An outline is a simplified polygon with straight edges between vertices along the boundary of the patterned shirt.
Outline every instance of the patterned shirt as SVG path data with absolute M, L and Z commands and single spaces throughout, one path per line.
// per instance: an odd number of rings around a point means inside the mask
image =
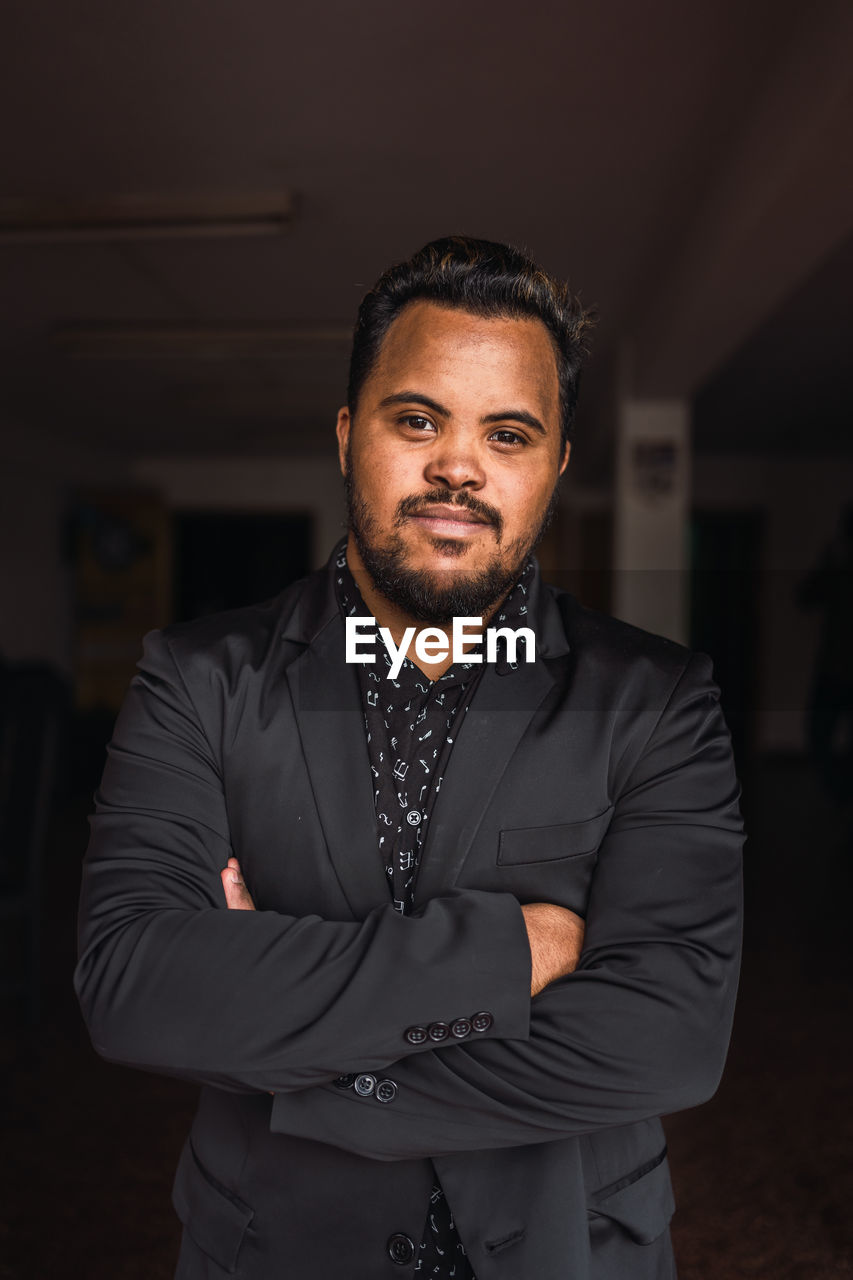
M 380 856 L 384 859 L 390 894 L 397 910 L 408 915 L 414 907 L 417 874 L 429 827 L 430 816 L 448 766 L 450 754 L 484 670 L 485 662 L 460 661 L 433 682 L 407 657 L 396 679 L 388 678 L 392 659 L 385 646 L 379 643 L 374 664 L 357 664 L 373 786 Z M 415 1270 L 422 1277 L 476 1280 L 437 1176 L 431 1193 Z M 335 586 L 339 606 L 344 616 L 370 616 L 347 562 L 343 543 L 335 556 Z M 526 601 L 535 566 L 528 558 L 517 584 L 489 625 L 523 625 L 526 620 Z M 506 661 L 505 642 L 499 639 L 497 663 L 508 671 L 515 665 Z M 482 653 L 481 642 L 468 652 Z

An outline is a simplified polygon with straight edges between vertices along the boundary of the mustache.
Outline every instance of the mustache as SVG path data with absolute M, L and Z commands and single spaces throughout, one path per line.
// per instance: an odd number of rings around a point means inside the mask
M 494 525 L 499 536 L 503 528 L 503 518 L 496 508 L 466 492 L 456 493 L 448 489 L 432 489 L 427 493 L 419 495 L 412 495 L 402 499 L 398 505 L 394 524 L 400 525 L 404 519 L 418 514 L 436 504 L 449 505 L 467 509 L 487 523 Z

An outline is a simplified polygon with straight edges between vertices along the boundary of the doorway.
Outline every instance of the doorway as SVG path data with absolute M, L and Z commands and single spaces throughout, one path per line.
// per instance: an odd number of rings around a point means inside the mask
M 692 511 L 689 528 L 691 583 L 689 621 L 689 647 L 707 653 L 714 661 L 714 678 L 721 690 L 721 705 L 731 733 L 737 769 L 745 772 L 754 751 L 756 716 L 756 679 L 759 637 L 757 608 L 759 572 L 764 519 L 762 510 L 698 510 Z
M 290 583 L 305 575 L 311 568 L 312 516 L 306 513 L 206 511 L 178 511 L 173 513 L 173 616 L 178 622 L 263 601 L 277 594 Z

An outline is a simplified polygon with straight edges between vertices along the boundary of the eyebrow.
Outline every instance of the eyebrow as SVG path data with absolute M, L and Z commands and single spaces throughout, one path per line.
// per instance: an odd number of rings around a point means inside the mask
M 413 403 L 423 405 L 439 416 L 448 419 L 452 417 L 451 411 L 423 393 L 403 391 L 386 396 L 377 407 L 384 408 L 406 403 Z M 510 409 L 486 415 L 480 419 L 483 424 L 490 424 L 508 421 L 515 421 L 536 430 L 543 436 L 547 435 L 546 428 L 536 416 L 525 410 L 517 409 Z
M 449 410 L 431 398 L 420 393 L 409 391 L 403 391 L 385 397 L 377 407 L 382 408 L 404 403 L 415 403 L 420 404 L 430 409 L 439 416 L 448 418 L 452 416 Z
M 546 429 L 540 420 L 526 410 L 509 409 L 503 412 L 486 415 L 481 421 L 486 424 L 508 421 L 515 421 L 533 428 L 543 435 L 547 434 Z

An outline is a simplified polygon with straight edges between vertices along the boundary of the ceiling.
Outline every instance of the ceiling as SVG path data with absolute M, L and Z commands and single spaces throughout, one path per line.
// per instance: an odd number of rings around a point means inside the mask
M 523 244 L 599 309 L 601 319 L 585 386 L 574 461 L 592 475 L 603 454 L 590 443 L 609 420 L 620 351 L 644 326 L 649 300 L 672 275 L 782 66 L 800 65 L 814 23 L 837 21 L 839 5 L 697 0 L 509 5 L 505 0 L 433 1 L 427 6 L 329 0 L 320 7 L 213 0 L 86 0 L 73 6 L 50 0 L 40 5 L 18 4 L 6 21 L 0 197 L 46 205 L 140 195 L 204 202 L 284 191 L 296 193 L 299 212 L 287 231 L 275 237 L 0 245 L 0 410 L 9 430 L 24 426 L 120 455 L 331 451 L 334 414 L 344 395 L 348 335 L 360 296 L 385 266 L 438 235 L 459 231 Z M 772 416 L 747 409 L 750 396 L 763 395 L 781 358 L 808 382 L 806 359 L 817 360 L 827 381 L 825 350 L 775 314 L 749 311 L 750 343 L 702 382 L 700 448 L 772 445 Z M 832 313 L 849 334 L 853 257 L 849 245 L 805 289 L 812 318 L 832 293 Z M 820 67 L 805 67 L 804 98 Z M 823 231 L 837 249 L 837 223 Z M 722 435 L 716 427 L 722 405 L 728 418 Z

